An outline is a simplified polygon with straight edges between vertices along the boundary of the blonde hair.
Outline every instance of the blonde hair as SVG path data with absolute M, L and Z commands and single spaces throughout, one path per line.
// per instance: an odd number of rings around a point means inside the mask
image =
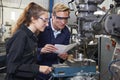
M 62 3 L 58 3 L 54 5 L 52 10 L 53 14 L 56 14 L 56 12 L 63 12 L 68 11 L 69 14 L 70 12 L 70 11 L 69 7 Z
M 15 26 L 13 27 L 12 31 L 12 35 L 20 28 L 22 24 L 26 24 L 24 25 L 29 26 L 31 22 L 31 17 L 35 18 L 33 19 L 38 19 L 40 15 L 44 14 L 44 13 L 49 11 L 47 10 L 41 6 L 33 2 L 29 3 L 27 7 L 23 10 L 23 12 L 18 19 Z

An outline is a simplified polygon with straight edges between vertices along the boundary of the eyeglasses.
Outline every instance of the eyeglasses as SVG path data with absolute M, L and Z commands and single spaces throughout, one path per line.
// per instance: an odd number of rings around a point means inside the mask
M 43 20 L 45 22 L 49 22 L 49 18 L 45 18 L 39 17 L 39 19 Z
M 71 17 L 67 16 L 69 17 L 60 17 L 55 14 L 54 16 L 58 19 L 61 20 L 67 20 Z

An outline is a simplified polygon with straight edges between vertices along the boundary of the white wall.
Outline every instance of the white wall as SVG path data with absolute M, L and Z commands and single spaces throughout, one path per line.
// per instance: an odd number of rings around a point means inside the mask
M 9 24 L 14 24 L 23 10 L 22 9 L 18 9 L 8 8 L 4 8 L 3 14 L 4 18 L 3 16 L 4 21 L 4 25 L 7 21 Z

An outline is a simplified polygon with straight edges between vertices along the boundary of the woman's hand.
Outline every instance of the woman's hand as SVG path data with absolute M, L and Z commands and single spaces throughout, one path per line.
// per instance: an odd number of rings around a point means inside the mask
M 52 70 L 52 68 L 48 66 L 40 66 L 39 69 L 39 71 L 45 74 L 49 74 Z

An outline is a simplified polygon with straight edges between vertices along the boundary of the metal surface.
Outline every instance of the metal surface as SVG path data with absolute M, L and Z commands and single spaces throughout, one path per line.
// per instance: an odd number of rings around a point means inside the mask
M 54 64 L 53 67 L 53 74 L 52 72 L 53 76 L 54 77 L 66 77 L 81 76 L 91 76 L 96 75 L 96 62 L 93 60 L 89 59 L 85 59 L 81 61 L 77 60 L 68 61 L 67 60 L 65 64 Z
M 113 57 L 112 60 L 109 65 L 109 72 L 111 73 L 112 79 L 113 80 L 120 80 L 120 42 L 119 44 L 120 41 L 118 41 L 116 44 L 114 51 Z M 117 39 L 119 40 L 119 38 Z
M 5 47 L 5 43 L 0 43 L 0 73 L 5 73 L 6 67 L 6 53 L 5 50 L 6 52 Z M 0 80 L 1 80 L 1 79 L 0 78 Z
M 107 32 L 108 33 L 111 35 L 116 36 L 120 36 L 120 21 L 119 23 L 120 19 L 120 15 L 118 14 L 112 14 L 108 15 L 105 21 L 105 29 Z
M 108 66 L 112 59 L 113 52 L 114 50 L 114 46 L 112 46 L 112 43 L 110 38 L 104 37 L 100 37 L 98 41 L 98 47 L 99 59 L 98 57 L 99 61 L 99 66 L 100 76 L 100 80 L 110 80 L 111 78 L 111 76 L 109 72 L 108 71 Z

